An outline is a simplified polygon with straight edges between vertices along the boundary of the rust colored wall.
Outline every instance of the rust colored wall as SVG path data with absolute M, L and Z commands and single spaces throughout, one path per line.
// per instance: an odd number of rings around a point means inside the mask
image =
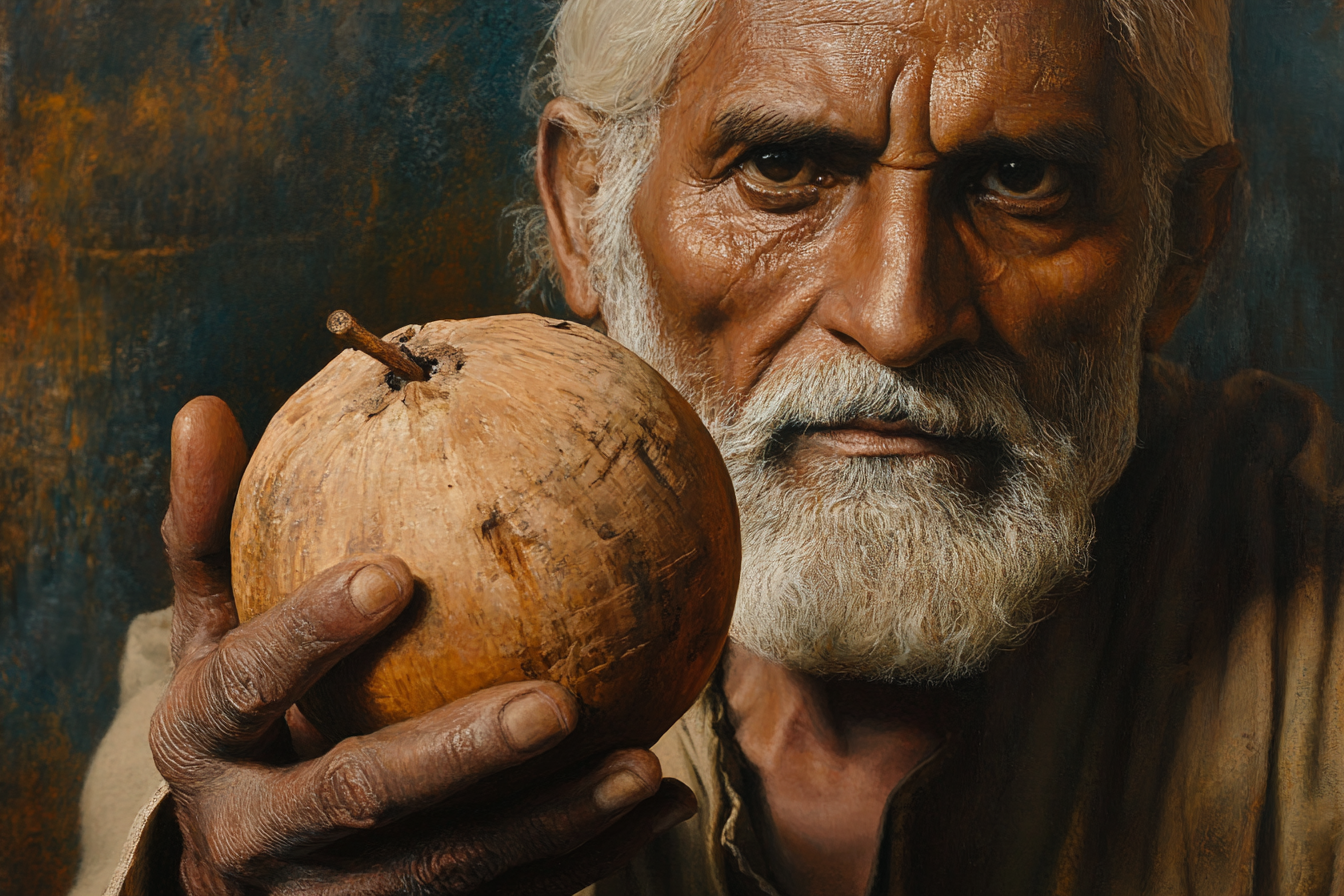
M 538 3 L 371 0 L 2 0 L 0 9 L 0 398 L 0 893 L 55 893 L 70 884 L 77 854 L 75 822 L 84 765 L 115 708 L 117 663 L 126 624 L 137 613 L 167 604 L 169 592 L 155 530 L 165 504 L 165 445 L 174 409 L 195 394 L 216 393 L 234 405 L 252 441 L 281 400 L 336 353 L 321 325 L 329 309 L 348 306 L 374 328 L 500 309 L 511 300 L 499 210 L 515 195 L 520 156 L 533 127 L 518 99 L 542 27 Z
M 0 0 L 0 850 L 0 893 L 59 893 L 74 877 L 77 802 L 85 763 L 115 709 L 117 660 L 128 619 L 169 601 L 155 527 L 165 505 L 165 447 L 172 414 L 193 394 L 218 393 L 237 409 L 253 441 L 277 405 L 335 352 L 320 326 L 328 309 L 348 306 L 374 328 L 511 308 L 500 210 L 513 198 L 532 124 L 517 102 L 549 4 L 535 0 Z M 1344 8 L 1332 0 L 1247 0 L 1236 7 L 1237 115 L 1249 163 L 1248 205 L 1226 267 L 1170 349 L 1209 376 L 1250 364 L 1289 374 L 1344 405 L 1344 372 L 1334 342 L 1344 320 Z

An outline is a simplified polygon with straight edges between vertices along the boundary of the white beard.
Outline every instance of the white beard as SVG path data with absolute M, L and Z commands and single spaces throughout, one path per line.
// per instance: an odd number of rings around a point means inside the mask
M 743 517 L 743 571 L 731 637 L 750 650 L 800 672 L 894 681 L 946 681 L 976 673 L 999 651 L 1020 642 L 1048 607 L 1052 592 L 1086 572 L 1094 527 L 1091 505 L 1118 479 L 1134 446 L 1141 358 L 1139 326 L 1165 255 L 1165 232 L 1147 235 L 1147 258 L 1129 290 L 1134 312 L 1123 333 L 1100 353 L 1062 360 L 1048 416 L 1026 402 L 1010 365 L 976 349 L 944 356 L 905 370 L 888 369 L 861 352 L 837 346 L 833 354 L 771 369 L 739 405 L 725 404 L 705 370 L 661 334 L 656 296 L 629 221 L 634 195 L 648 160 L 640 151 L 656 140 L 656 124 L 641 123 L 613 136 L 606 158 L 627 163 L 621 177 L 603 186 L 594 206 L 592 283 L 602 297 L 607 332 L 652 364 L 694 403 L 725 455 Z M 790 456 L 791 435 L 862 416 L 909 420 L 931 434 L 975 441 L 980 457 L 838 457 L 795 464 Z
M 860 352 L 846 352 L 808 363 L 807 369 L 771 369 L 732 421 L 712 427 L 734 480 L 742 512 L 744 569 L 731 636 L 749 649 L 802 672 L 884 680 L 933 681 L 962 677 L 977 671 L 999 650 L 1020 640 L 1040 615 L 1044 597 L 1061 583 L 1085 572 L 1093 533 L 1090 490 L 1073 441 L 1040 422 L 1020 401 L 1010 369 L 985 354 L 967 351 L 902 371 L 886 368 Z M 971 441 L 982 450 L 977 457 L 828 457 L 800 466 L 789 461 L 787 434 L 858 418 L 907 419 L 929 434 Z

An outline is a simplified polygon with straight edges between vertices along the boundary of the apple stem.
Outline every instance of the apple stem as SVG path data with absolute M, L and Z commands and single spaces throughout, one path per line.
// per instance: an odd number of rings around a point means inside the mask
M 427 372 L 414 360 L 405 353 L 400 346 L 382 340 L 360 325 L 352 315 L 342 309 L 331 313 L 327 320 L 327 329 L 348 345 L 374 358 L 392 370 L 398 377 L 410 381 L 425 381 L 429 379 Z

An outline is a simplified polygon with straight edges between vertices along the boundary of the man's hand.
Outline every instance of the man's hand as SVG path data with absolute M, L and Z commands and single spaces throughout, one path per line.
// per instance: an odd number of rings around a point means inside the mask
M 578 718 L 575 699 L 556 683 L 530 682 L 494 687 L 407 722 L 330 747 L 305 749 L 317 739 L 293 703 L 331 666 L 388 624 L 410 600 L 413 578 L 403 562 L 386 554 L 353 558 L 315 577 L 275 608 L 239 627 L 231 594 L 228 533 L 231 509 L 247 454 L 239 427 L 224 402 L 208 397 L 188 403 L 173 424 L 171 502 L 162 530 L 175 585 L 173 636 L 174 677 L 152 723 L 150 738 L 156 764 L 171 787 L 184 840 L 181 881 L 189 894 L 293 893 L 352 894 L 505 893 L 570 894 L 620 867 L 654 835 L 694 814 L 694 796 L 679 782 L 663 781 L 657 759 L 646 750 L 614 752 L 583 778 L 542 788 L 504 806 L 459 813 L 430 809 L 465 787 L 544 752 L 572 732 Z

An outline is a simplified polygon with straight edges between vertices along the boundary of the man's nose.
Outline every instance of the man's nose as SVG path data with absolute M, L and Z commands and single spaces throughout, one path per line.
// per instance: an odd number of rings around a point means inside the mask
M 842 229 L 846 238 L 839 241 L 842 257 L 837 257 L 832 287 L 817 307 L 818 322 L 843 341 L 856 343 L 878 362 L 893 368 L 911 367 L 932 354 L 960 343 L 971 344 L 979 338 L 980 322 L 975 304 L 969 260 L 949 217 L 934 208 L 934 172 L 922 169 L 879 168 L 872 173 Z

